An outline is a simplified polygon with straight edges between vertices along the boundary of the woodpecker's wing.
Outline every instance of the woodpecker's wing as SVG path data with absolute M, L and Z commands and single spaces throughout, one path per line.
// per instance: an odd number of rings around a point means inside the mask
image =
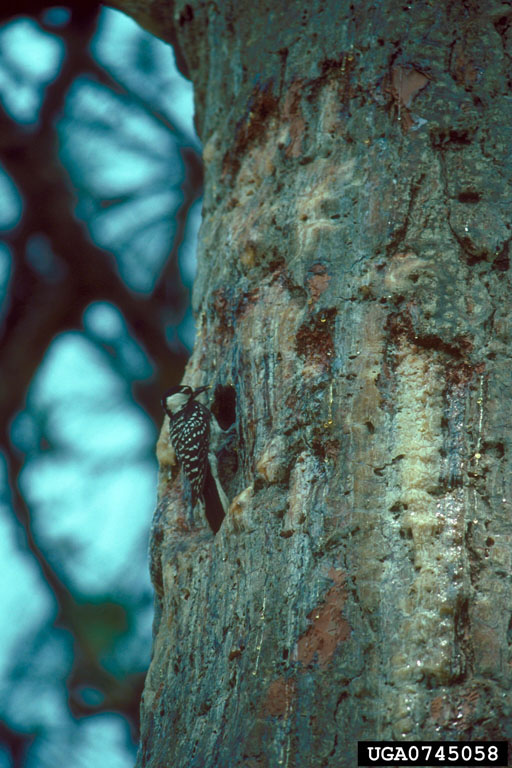
M 194 400 L 174 416 L 169 425 L 171 439 L 178 460 L 191 485 L 193 506 L 202 493 L 205 479 L 210 435 L 210 414 L 207 408 Z

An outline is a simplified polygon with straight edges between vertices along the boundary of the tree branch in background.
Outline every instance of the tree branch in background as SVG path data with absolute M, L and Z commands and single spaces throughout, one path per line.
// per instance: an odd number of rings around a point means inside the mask
M 161 114 L 159 118 L 178 139 L 181 154 L 191 171 L 182 185 L 183 201 L 176 216 L 176 229 L 168 259 L 151 295 L 139 297 L 126 286 L 116 270 L 114 257 L 92 243 L 84 227 L 74 216 L 74 195 L 58 156 L 55 123 L 71 84 L 80 72 L 91 71 L 98 77 L 101 70 L 89 55 L 87 45 L 95 27 L 91 23 L 88 28 L 72 29 L 66 36 L 68 53 L 58 78 L 47 90 L 38 129 L 35 133 L 24 131 L 9 118 L 5 111 L 0 112 L 0 130 L 3 165 L 24 197 L 25 212 L 21 222 L 5 239 L 13 251 L 13 268 L 9 309 L 5 318 L 0 349 L 0 365 L 7 374 L 0 385 L 0 396 L 4 405 L 0 421 L 0 432 L 5 435 L 7 423 L 13 414 L 23 406 L 23 397 L 42 358 L 53 338 L 65 330 L 80 327 L 83 310 L 93 301 L 110 301 L 119 308 L 135 338 L 141 343 L 158 370 L 153 380 L 135 384 L 134 395 L 155 421 L 160 420 L 159 393 L 179 379 L 187 356 L 185 349 L 171 347 L 166 339 L 165 328 L 170 313 L 183 311 L 186 304 L 186 291 L 181 281 L 177 261 L 178 250 L 183 241 L 188 213 L 199 197 L 202 183 L 201 164 L 196 152 L 185 144 L 185 137 Z M 57 279 L 38 274 L 26 261 L 25 254 L 29 237 L 36 233 L 46 236 L 56 260 Z M 113 88 L 117 85 L 112 77 L 103 72 L 101 80 Z M 117 84 L 118 91 L 127 93 L 125 87 Z
M 188 303 L 188 291 L 182 283 L 178 266 L 178 253 L 185 237 L 188 214 L 202 192 L 202 165 L 197 151 L 170 119 L 105 72 L 90 55 L 89 44 L 95 31 L 98 4 L 86 2 L 73 4 L 71 20 L 64 28 L 52 30 L 66 44 L 66 55 L 59 74 L 46 90 L 37 126 L 29 130 L 17 123 L 0 107 L 0 151 L 2 164 L 23 199 L 23 217 L 17 226 L 2 236 L 12 255 L 12 267 L 4 316 L 0 330 L 0 402 L 0 445 L 5 453 L 13 513 L 28 548 L 56 601 L 56 623 L 71 631 L 76 642 L 74 666 L 67 682 L 71 712 L 77 716 L 115 710 L 126 716 L 134 732 L 138 726 L 139 700 L 143 682 L 142 673 L 120 680 L 102 666 L 85 629 L 94 617 L 108 608 L 109 616 L 124 609 L 116 603 L 94 603 L 80 599 L 73 593 L 65 575 L 34 535 L 29 508 L 18 484 L 24 460 L 10 442 L 10 425 L 14 415 L 24 408 L 25 396 L 43 358 L 55 337 L 71 329 L 82 329 L 83 312 L 92 302 L 107 301 L 118 307 L 134 340 L 146 351 L 155 371 L 149 380 L 133 381 L 133 396 L 157 424 L 161 421 L 160 393 L 180 380 L 188 354 L 183 346 L 168 341 L 166 327 L 182 317 Z M 85 72 L 119 95 L 132 100 L 172 135 L 187 171 L 181 186 L 182 199 L 176 215 L 176 225 L 166 261 L 150 295 L 139 295 L 130 290 L 119 274 L 114 256 L 93 243 L 85 225 L 74 217 L 76 197 L 58 152 L 57 122 L 72 84 Z M 44 3 L 14 3 L 3 7 L 0 18 L 8 18 L 19 13 L 38 13 L 48 6 Z M 28 256 L 34 237 L 44 238 L 48 246 L 48 263 L 38 267 Z M 30 738 L 13 734 L 11 754 L 19 766 Z M 80 694 L 81 687 L 94 685 L 102 694 L 101 702 L 88 705 Z M 106 345 L 94 339 L 97 346 L 109 355 Z

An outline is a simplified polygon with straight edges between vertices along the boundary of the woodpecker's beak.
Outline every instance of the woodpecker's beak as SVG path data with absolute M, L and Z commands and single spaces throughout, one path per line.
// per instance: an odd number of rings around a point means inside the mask
M 205 385 L 205 386 L 195 389 L 193 393 L 194 398 L 196 398 L 198 395 L 207 390 L 210 388 L 210 385 Z

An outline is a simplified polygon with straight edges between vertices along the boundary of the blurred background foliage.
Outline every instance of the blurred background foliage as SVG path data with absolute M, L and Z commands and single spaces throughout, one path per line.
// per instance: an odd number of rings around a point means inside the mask
M 53 766 L 123 768 L 134 764 L 138 731 L 139 701 L 150 653 L 153 601 L 147 566 L 147 542 L 156 489 L 154 446 L 161 421 L 160 396 L 165 389 L 180 380 L 194 334 L 189 304 L 202 192 L 200 146 L 193 127 L 192 86 L 177 73 L 172 48 L 148 34 L 122 14 L 87 3 L 54 7 L 32 0 L 6 0 L 0 7 L 0 394 L 1 409 L 0 506 L 2 588 L 0 595 L 0 767 Z

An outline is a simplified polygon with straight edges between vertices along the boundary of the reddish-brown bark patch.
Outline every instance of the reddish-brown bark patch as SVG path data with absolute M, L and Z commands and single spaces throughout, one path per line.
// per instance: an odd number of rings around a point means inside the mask
M 298 80 L 292 84 L 285 97 L 282 113 L 283 119 L 289 123 L 289 127 L 290 141 L 285 151 L 286 156 L 294 158 L 299 157 L 302 153 L 302 140 L 306 124 L 302 113 L 301 100 L 303 84 L 302 80 Z
M 316 303 L 320 297 L 328 287 L 331 278 L 325 266 L 321 264 L 314 264 L 310 270 L 311 274 L 307 282 L 312 304 Z
M 446 354 L 457 360 L 465 357 L 473 350 L 473 342 L 465 336 L 460 335 L 447 341 L 436 334 L 422 333 L 419 326 L 421 318 L 419 307 L 411 300 L 407 305 L 405 311 L 391 314 L 386 322 L 390 340 L 401 346 L 404 340 L 418 348 L 437 350 Z
M 493 269 L 503 272 L 507 272 L 510 266 L 510 260 L 509 247 L 508 242 L 498 255 L 493 262 Z
M 428 77 L 421 72 L 414 69 L 406 69 L 398 66 L 393 68 L 392 73 L 392 85 L 399 99 L 404 107 L 409 107 L 415 95 L 427 85 L 429 81 Z
M 275 717 L 281 717 L 285 716 L 290 707 L 290 700 L 296 696 L 295 681 L 283 677 L 279 677 L 271 682 L 268 688 L 266 696 L 263 702 L 263 713 Z
M 413 69 L 396 66 L 391 70 L 391 78 L 390 89 L 392 97 L 399 111 L 404 131 L 408 131 L 414 124 L 409 108 L 416 94 L 429 84 L 429 78 L 420 71 Z
M 471 49 L 465 41 L 460 41 L 455 47 L 452 66 L 452 72 L 455 81 L 466 88 L 471 89 L 475 84 L 478 78 L 479 68 L 475 64 L 468 52 Z
M 318 429 L 314 430 L 314 437 L 312 441 L 312 445 L 315 455 L 324 460 L 329 461 L 334 461 L 338 457 L 340 450 L 340 441 L 335 438 L 326 437 L 326 431 L 325 427 L 322 429 Z
M 430 717 L 436 726 L 444 728 L 455 728 L 459 731 L 464 731 L 471 723 L 476 709 L 485 705 L 484 701 L 479 701 L 486 696 L 476 688 L 469 688 L 471 689 L 462 690 L 458 696 L 439 696 L 433 699 L 430 706 Z
M 259 288 L 255 287 L 253 290 L 242 293 L 239 297 L 234 313 L 234 317 L 237 319 L 241 319 L 244 315 L 247 312 L 256 305 L 260 297 L 259 294 Z
M 230 303 L 228 297 L 223 289 L 219 289 L 213 293 L 213 304 L 214 316 L 217 320 L 219 325 L 219 330 L 225 335 L 231 337 L 233 334 L 233 326 L 230 320 Z
M 485 363 L 480 363 L 476 365 L 470 365 L 466 363 L 461 363 L 457 364 L 448 365 L 446 369 L 446 382 L 455 387 L 465 387 L 473 382 L 476 376 L 479 376 L 483 374 L 485 370 Z
M 322 604 L 309 613 L 308 618 L 311 622 L 310 626 L 297 643 L 297 658 L 307 667 L 316 657 L 320 666 L 324 667 L 330 660 L 340 644 L 349 638 L 351 630 L 350 624 L 341 614 L 347 598 L 347 591 L 345 587 L 345 575 L 343 571 L 331 568 L 329 575 L 334 582 L 334 586 L 329 589 Z
M 273 81 L 269 80 L 254 87 L 245 112 L 236 125 L 235 136 L 232 149 L 227 152 L 223 160 L 223 175 L 236 175 L 240 167 L 241 159 L 249 145 L 261 139 L 268 130 L 270 119 L 277 113 L 278 101 L 273 92 Z
M 299 328 L 296 338 L 296 345 L 297 353 L 308 360 L 312 362 L 320 363 L 327 367 L 331 366 L 332 357 L 334 353 L 334 325 L 337 312 L 338 311 L 334 308 L 319 312 Z
M 339 58 L 335 59 L 328 58 L 319 63 L 319 68 L 321 72 L 320 77 L 312 80 L 308 86 L 308 100 L 313 103 L 319 96 L 320 91 L 326 87 L 334 91 L 336 100 L 338 103 L 338 114 L 340 111 L 339 107 L 346 108 L 350 100 L 354 95 L 354 89 L 351 85 L 351 75 L 355 62 L 355 57 L 351 53 L 347 54 L 342 54 Z M 339 119 L 335 122 L 339 124 Z
M 152 704 L 152 711 L 156 710 L 157 706 L 159 706 L 159 704 L 165 685 L 163 681 L 159 684 L 159 685 L 155 693 Z

